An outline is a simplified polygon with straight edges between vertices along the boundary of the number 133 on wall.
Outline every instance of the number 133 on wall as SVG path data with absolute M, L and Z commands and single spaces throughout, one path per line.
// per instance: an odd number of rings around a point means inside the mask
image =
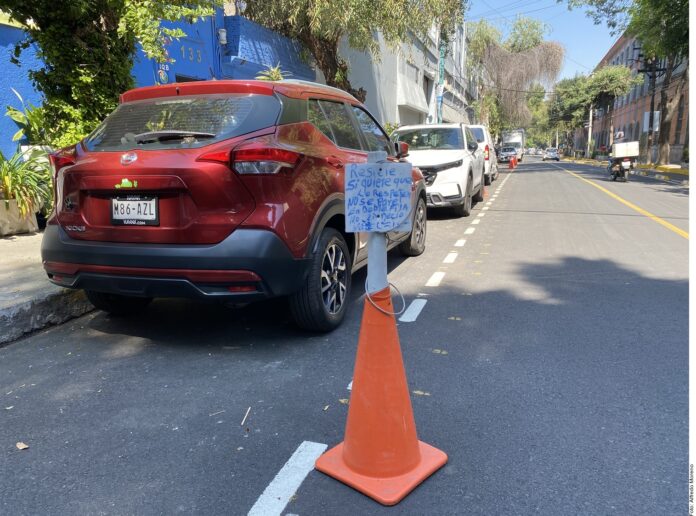
M 201 63 L 202 61 L 202 53 L 200 49 L 195 49 L 192 47 L 181 46 L 180 48 L 183 59 L 187 59 L 192 62 L 195 60 L 196 62 Z

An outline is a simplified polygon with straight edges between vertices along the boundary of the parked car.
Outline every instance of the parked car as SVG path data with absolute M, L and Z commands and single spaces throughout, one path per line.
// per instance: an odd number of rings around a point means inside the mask
M 486 185 L 490 185 L 499 175 L 497 163 L 497 154 L 491 137 L 487 127 L 483 125 L 469 125 L 468 127 L 476 139 L 479 145 L 479 150 L 483 152 L 484 166 L 484 177 Z
M 425 178 L 427 197 L 427 206 L 435 208 L 448 207 L 453 208 L 457 216 L 466 216 L 470 214 L 473 202 L 483 201 L 484 173 L 484 155 L 470 129 L 462 124 L 431 124 L 406 126 L 401 127 L 391 134 L 392 140 L 403 141 L 409 145 L 409 155 L 407 159 L 420 169 Z
M 366 161 L 367 151 L 386 151 L 392 160 L 400 158 L 383 129 L 354 97 L 338 89 L 301 81 L 211 81 L 173 84 L 130 90 L 121 96 L 120 105 L 88 138 L 51 156 L 55 174 L 56 207 L 48 223 L 42 242 L 42 259 L 50 280 L 57 285 L 85 290 L 90 301 L 98 308 L 117 315 L 141 311 L 154 297 L 181 297 L 241 303 L 278 296 L 289 296 L 292 314 L 299 327 L 326 332 L 338 326 L 345 317 L 350 297 L 352 271 L 367 263 L 366 234 L 346 233 L 344 219 L 344 164 Z M 413 169 L 413 230 L 389 234 L 390 248 L 397 246 L 408 256 L 424 252 L 426 235 L 426 194 L 422 173 Z
M 517 149 L 512 146 L 502 146 L 499 154 L 498 155 L 498 162 L 509 162 L 513 157 L 517 158 L 518 154 Z
M 550 160 L 554 160 L 558 161 L 560 160 L 558 152 L 559 151 L 555 148 L 547 148 L 544 153 L 542 159 L 543 161 Z

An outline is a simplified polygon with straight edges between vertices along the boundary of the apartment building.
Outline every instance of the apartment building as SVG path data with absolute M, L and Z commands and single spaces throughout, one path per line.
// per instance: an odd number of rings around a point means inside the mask
M 612 127 L 614 132 L 623 132 L 626 138 L 640 141 L 643 154 L 647 157 L 647 148 L 649 124 L 650 106 L 653 93 L 650 89 L 650 79 L 648 75 L 640 71 L 647 66 L 642 58 L 640 42 L 634 38 L 624 34 L 618 39 L 599 63 L 595 69 L 611 65 L 624 65 L 631 69 L 634 76 L 643 75 L 643 82 L 630 90 L 626 95 L 616 98 L 610 108 L 602 106 L 595 110 L 592 137 L 596 152 L 606 153 L 611 141 Z M 671 146 L 670 153 L 670 162 L 675 163 L 681 162 L 685 146 L 688 146 L 688 108 L 689 96 L 687 83 L 680 96 L 677 109 L 671 123 L 668 139 Z M 651 162 L 657 158 L 657 145 L 660 126 L 660 95 L 665 79 L 665 72 L 658 72 L 654 93 L 654 135 Z M 668 89 L 668 96 L 673 98 L 676 86 L 684 72 L 687 64 L 685 60 L 674 70 Z M 659 70 L 666 67 L 666 58 L 655 67 Z M 585 142 L 577 142 L 580 148 L 584 148 L 587 131 L 584 130 Z

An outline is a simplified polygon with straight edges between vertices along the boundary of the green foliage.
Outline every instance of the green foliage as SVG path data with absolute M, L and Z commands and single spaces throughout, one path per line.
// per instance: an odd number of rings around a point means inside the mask
M 523 52 L 538 46 L 543 42 L 545 36 L 549 31 L 548 25 L 541 21 L 531 18 L 522 16 L 518 16 L 512 26 L 511 31 L 504 43 L 505 48 L 512 52 Z
M 52 198 L 50 169 L 44 157 L 34 153 L 23 153 L 18 151 L 8 159 L 0 152 L 0 194 L 7 205 L 9 200 L 16 200 L 21 216 L 34 213 L 46 204 Z
M 266 69 L 262 71 L 255 77 L 257 80 L 272 81 L 279 81 L 291 76 L 293 74 L 289 72 L 283 72 L 280 66 L 280 62 L 274 67 L 269 65 Z
M 463 16 L 465 3 L 460 0 L 408 0 L 397 2 L 389 0 L 350 0 L 346 2 L 335 0 L 248 0 L 243 15 L 270 29 L 301 42 L 311 54 L 317 66 L 323 73 L 329 85 L 352 91 L 348 79 L 348 63 L 338 55 L 338 43 L 345 37 L 349 46 L 360 52 L 368 52 L 378 58 L 380 53 L 378 39 L 374 36 L 378 31 L 389 47 L 397 48 L 404 42 L 408 42 L 415 36 L 425 41 L 432 26 L 437 26 L 447 33 L 452 33 Z
M 0 9 L 17 21 L 25 24 L 28 38 L 16 46 L 13 61 L 17 64 L 21 58 L 21 51 L 33 42 L 37 43 L 40 57 L 45 65 L 42 69 L 30 71 L 30 76 L 36 87 L 44 96 L 43 114 L 48 142 L 52 144 L 72 144 L 87 134 L 110 112 L 116 107 L 119 94 L 133 87 L 131 72 L 136 43 L 140 43 L 146 54 L 159 60 L 167 59 L 162 44 L 166 38 L 183 37 L 183 32 L 160 28 L 160 20 L 177 20 L 183 17 L 193 20 L 202 15 L 211 14 L 217 1 L 201 0 L 78 0 L 61 3 L 59 9 L 53 0 L 0 0 Z
M 46 144 L 48 140 L 45 129 L 44 113 L 42 109 L 32 105 L 26 105 L 20 94 L 13 88 L 11 88 L 22 104 L 22 110 L 18 109 L 12 106 L 7 105 L 6 116 L 10 117 L 18 126 L 19 130 L 13 135 L 12 141 L 18 141 L 25 138 L 30 144 L 41 145 Z
M 467 51 L 468 53 L 467 58 L 470 69 L 476 69 L 484 59 L 486 51 L 491 45 L 497 44 L 501 44 L 502 36 L 500 30 L 493 26 L 484 19 L 477 22 L 471 22 L 467 23 L 467 36 L 468 44 Z
M 689 47 L 689 7 L 688 0 L 671 0 L 667 3 L 663 0 L 635 0 L 629 11 L 630 19 L 627 30 L 628 33 L 638 38 L 641 43 L 643 52 L 649 56 L 655 56 L 659 58 L 671 56 L 679 56 L 688 57 Z
M 393 132 L 397 129 L 398 129 L 399 125 L 398 123 L 386 122 L 383 126 L 384 130 L 386 131 L 387 135 L 391 136 Z

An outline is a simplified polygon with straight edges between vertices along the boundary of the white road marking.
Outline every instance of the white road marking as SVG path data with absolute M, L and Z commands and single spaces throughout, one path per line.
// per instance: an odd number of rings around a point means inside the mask
M 352 387 L 353 381 L 351 380 L 352 381 L 348 384 L 347 389 L 348 390 L 352 390 Z
M 441 271 L 433 273 L 433 274 L 426 283 L 425 286 L 432 287 L 434 287 L 439 286 L 440 282 L 441 282 L 445 275 L 445 272 L 439 272 Z
M 489 209 L 489 207 L 487 206 L 485 206 L 481 209 L 484 211 L 490 210 Z
M 315 461 L 327 448 L 326 444 L 304 441 L 300 445 L 267 487 L 250 510 L 247 516 L 267 516 L 280 515 L 285 508 L 290 499 L 296 492 L 306 477 L 314 468 Z
M 472 225 L 476 225 L 480 223 L 480 219 L 476 218 L 478 219 L 473 220 L 471 223 Z
M 447 256 L 444 258 L 443 263 L 454 263 L 458 255 L 458 253 L 456 252 L 449 252 Z
M 459 239 L 461 240 L 457 240 L 454 245 L 456 247 L 462 247 L 465 245 L 466 241 L 465 239 Z
M 423 299 L 414 299 L 411 303 L 407 309 L 399 319 L 400 322 L 414 322 L 417 318 L 427 302 L 427 300 Z
M 466 229 L 464 234 L 466 235 L 470 235 L 474 233 L 476 228 L 470 227 Z
M 476 216 L 478 217 L 482 217 L 485 216 L 485 213 L 480 213 Z

